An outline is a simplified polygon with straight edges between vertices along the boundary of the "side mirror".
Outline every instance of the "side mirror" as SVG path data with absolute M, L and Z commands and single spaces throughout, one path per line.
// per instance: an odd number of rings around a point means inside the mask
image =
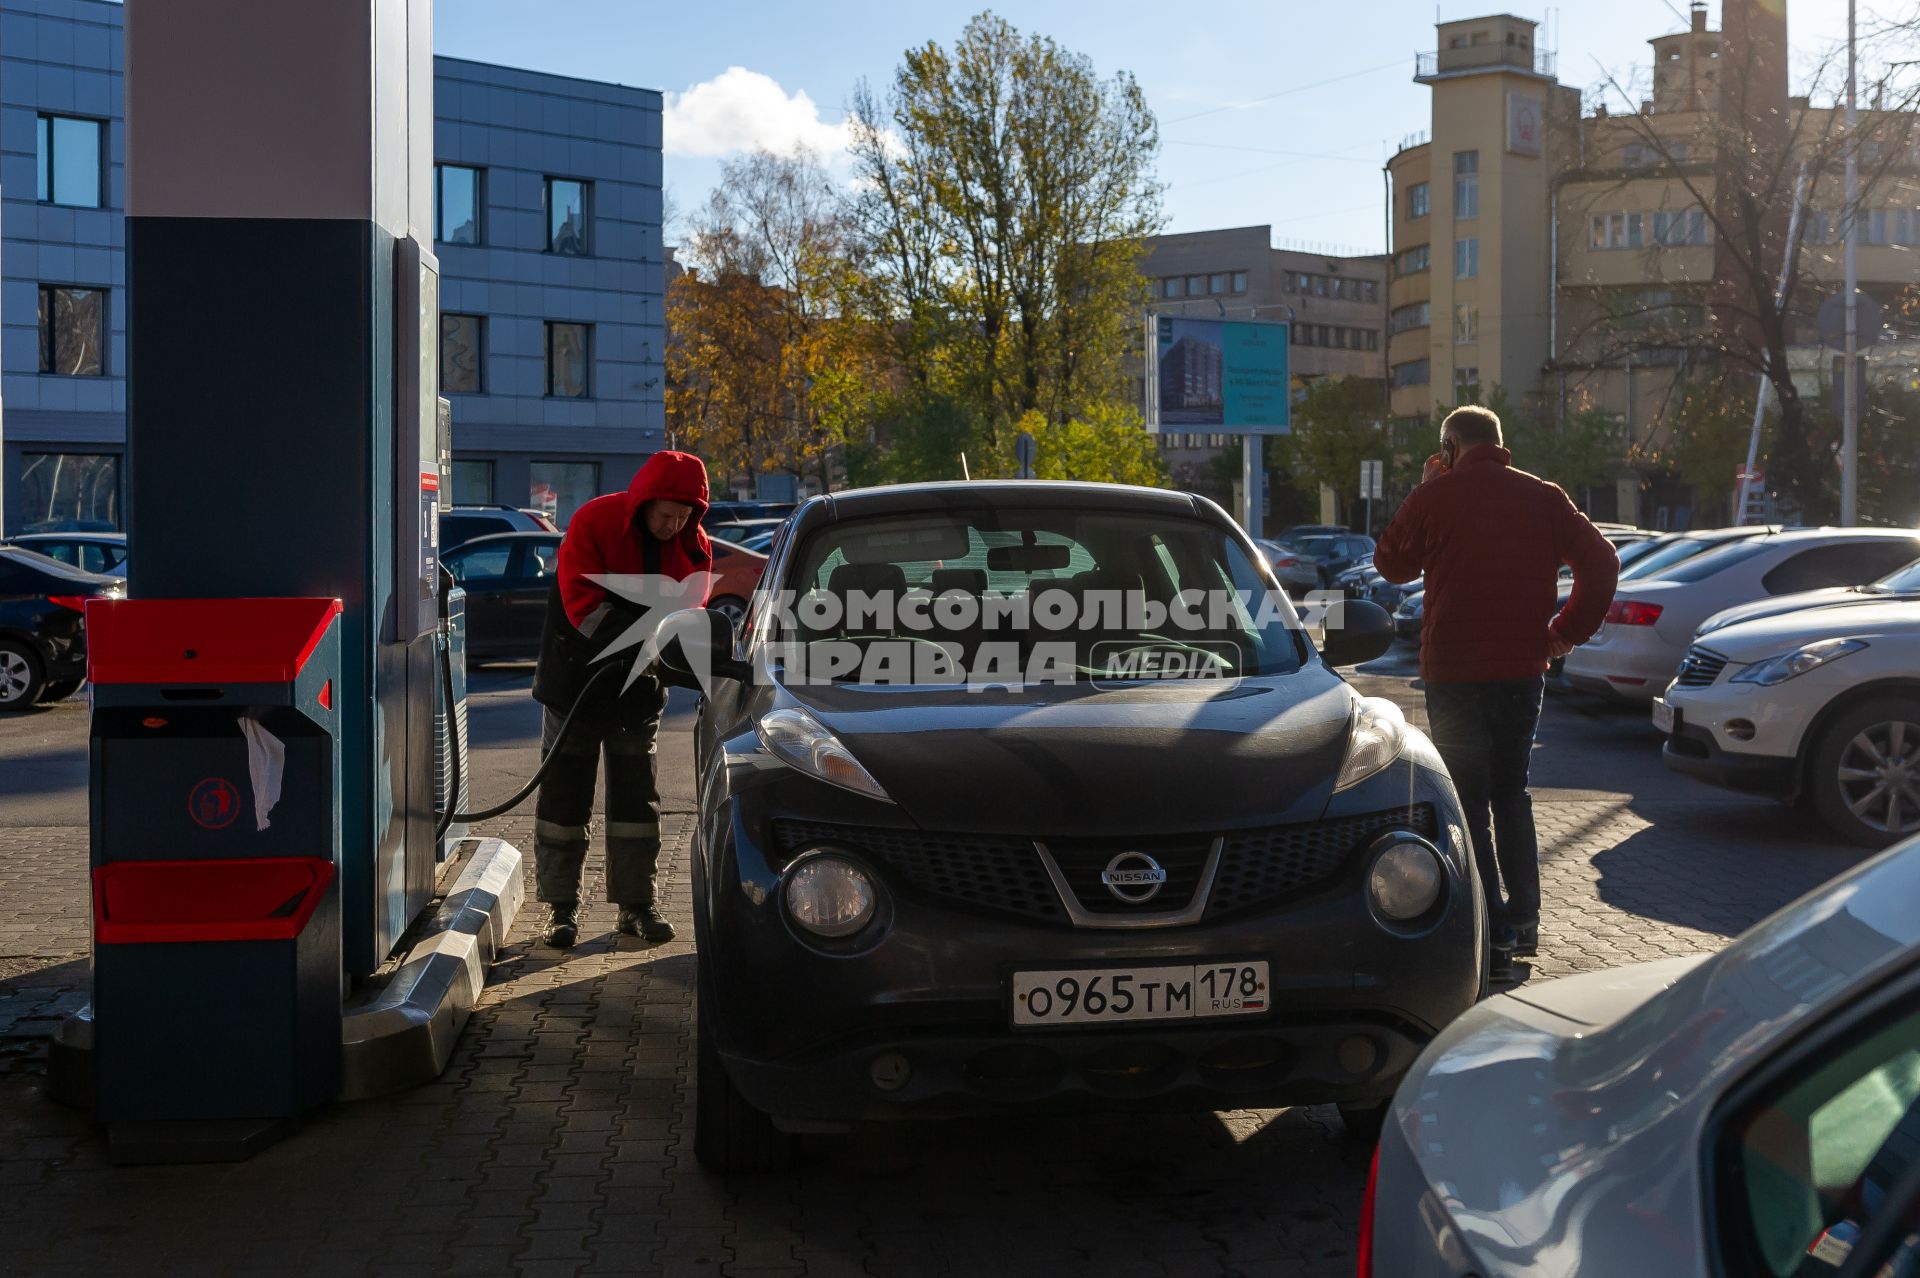
M 1376 659 L 1390 650 L 1394 635 L 1391 617 L 1383 608 L 1367 600 L 1343 600 L 1330 605 L 1323 623 L 1324 637 L 1321 649 L 1322 658 L 1330 666 L 1352 666 Z
M 733 658 L 734 627 L 726 614 L 705 608 L 689 608 L 675 612 L 662 621 L 657 637 L 659 670 L 663 680 L 672 685 L 703 690 L 716 677 L 747 681 L 751 676 L 751 666 Z

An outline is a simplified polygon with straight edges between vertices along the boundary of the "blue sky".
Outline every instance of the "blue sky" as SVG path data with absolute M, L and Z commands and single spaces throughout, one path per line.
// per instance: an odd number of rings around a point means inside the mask
M 1376 252 L 1383 244 L 1381 162 L 1402 137 L 1426 128 L 1427 90 L 1410 81 L 1414 52 L 1434 48 L 1432 0 L 1219 0 L 1192 7 L 1113 0 L 1097 5 L 1050 0 L 1008 0 L 995 10 L 1023 30 L 1043 32 L 1092 58 L 1102 75 L 1125 68 L 1139 79 L 1160 122 L 1168 229 L 1182 231 L 1270 222 L 1276 239 Z M 591 0 L 536 6 L 521 0 L 438 0 L 435 42 L 440 53 L 658 89 L 668 93 L 666 184 L 683 213 L 704 202 L 727 152 L 759 142 L 781 150 L 799 140 L 830 150 L 851 90 L 863 77 L 884 86 L 905 48 L 931 39 L 949 44 L 980 3 L 817 0 L 813 3 L 665 4 Z M 1550 9 L 1522 2 L 1504 10 L 1548 23 L 1539 43 L 1558 49 L 1560 81 L 1585 87 L 1647 73 L 1649 38 L 1685 28 L 1686 0 L 1582 0 Z M 1845 0 L 1790 0 L 1790 36 L 1801 72 L 1844 37 Z M 1861 20 L 1912 13 L 1915 0 L 1860 0 Z M 1437 10 L 1447 21 L 1502 9 L 1499 4 L 1443 0 Z M 1719 1 L 1712 0 L 1710 21 L 1719 26 Z

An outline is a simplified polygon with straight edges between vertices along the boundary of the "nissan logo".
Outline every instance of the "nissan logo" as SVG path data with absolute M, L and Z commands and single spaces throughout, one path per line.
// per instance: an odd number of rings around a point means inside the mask
M 1101 881 L 1114 898 L 1124 903 L 1133 904 L 1145 903 L 1158 894 L 1167 879 L 1166 871 L 1151 856 L 1135 851 L 1127 851 L 1114 856 L 1100 874 Z

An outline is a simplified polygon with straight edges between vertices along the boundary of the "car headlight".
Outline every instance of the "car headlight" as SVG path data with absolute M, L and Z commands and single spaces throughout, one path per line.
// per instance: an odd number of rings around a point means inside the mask
M 1829 638 L 1817 641 L 1780 655 L 1753 663 L 1731 677 L 1730 682 L 1742 682 L 1765 686 L 1773 686 L 1869 646 L 1866 642 L 1858 639 Z
M 799 770 L 826 782 L 872 798 L 892 802 L 889 795 L 839 739 L 806 710 L 794 707 L 771 710 L 756 724 L 759 740 L 778 758 Z
M 1439 899 L 1445 883 L 1445 871 L 1433 849 L 1422 841 L 1404 837 L 1388 843 L 1373 861 L 1368 873 L 1367 887 L 1374 908 L 1383 918 L 1396 923 L 1410 923 L 1428 913 Z
M 1347 755 L 1336 780 L 1334 791 L 1339 792 L 1358 784 L 1386 768 L 1400 756 L 1407 730 L 1403 714 L 1394 702 L 1380 698 L 1360 698 L 1356 704 Z
M 823 853 L 801 861 L 788 875 L 784 899 L 789 917 L 804 930 L 826 938 L 843 938 L 862 930 L 874 916 L 877 894 L 873 882 L 864 870 L 839 856 Z

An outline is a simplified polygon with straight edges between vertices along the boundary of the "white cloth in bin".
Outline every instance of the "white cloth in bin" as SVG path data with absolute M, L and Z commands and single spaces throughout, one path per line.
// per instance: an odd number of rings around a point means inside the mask
M 256 817 L 256 831 L 264 831 L 270 824 L 269 815 L 281 796 L 286 750 L 285 744 L 271 733 L 256 719 L 244 717 L 239 720 L 240 728 L 247 742 L 249 774 Z

